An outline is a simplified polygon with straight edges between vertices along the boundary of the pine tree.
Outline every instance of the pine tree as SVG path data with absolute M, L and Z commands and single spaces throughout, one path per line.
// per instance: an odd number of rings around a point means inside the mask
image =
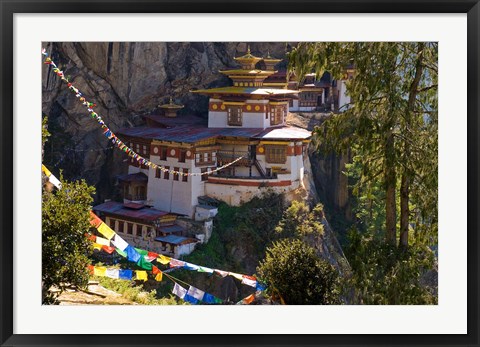
M 387 244 L 407 247 L 409 240 L 409 230 L 414 215 L 416 229 L 422 229 L 430 234 L 436 234 L 437 170 L 438 165 L 437 136 L 437 67 L 438 43 L 394 42 L 361 42 L 357 43 L 302 43 L 290 53 L 290 69 L 300 76 L 313 70 L 320 76 L 326 71 L 330 71 L 336 79 L 342 79 L 346 65 L 353 64 L 355 71 L 354 78 L 346 82 L 347 92 L 351 99 L 344 112 L 332 116 L 315 131 L 315 135 L 322 148 L 339 152 L 354 151 L 353 156 L 361 152 L 361 174 L 356 185 L 366 187 L 382 182 L 384 191 L 385 227 L 384 236 Z M 400 240 L 397 242 L 397 205 L 400 201 Z M 427 202 L 421 195 L 429 197 Z

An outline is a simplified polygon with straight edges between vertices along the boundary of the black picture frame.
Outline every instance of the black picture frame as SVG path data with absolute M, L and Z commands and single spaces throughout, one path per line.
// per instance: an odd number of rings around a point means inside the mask
M 129 346 L 181 346 L 216 345 L 254 346 L 281 345 L 300 346 L 304 345 L 321 346 L 398 345 L 479 346 L 479 262 L 478 251 L 480 247 L 478 235 L 478 222 L 480 213 L 478 204 L 479 190 L 479 115 L 480 93 L 479 50 L 479 28 L 480 7 L 479 0 L 393 0 L 308 0 L 290 1 L 216 0 L 201 1 L 185 0 L 142 0 L 98 1 L 54 0 L 24 1 L 0 0 L 1 20 L 1 74 L 0 78 L 1 130 L 0 187 L 2 194 L 0 214 L 1 227 L 0 236 L 1 281 L 0 288 L 1 304 L 0 343 L 4 346 L 104 346 L 108 345 Z M 468 128 L 467 132 L 468 150 L 468 305 L 468 333 L 464 335 L 274 335 L 267 334 L 247 338 L 243 335 L 174 335 L 162 334 L 160 339 L 156 334 L 142 335 L 64 335 L 19 335 L 13 333 L 13 203 L 13 137 L 13 17 L 15 13 L 226 13 L 242 12 L 251 4 L 257 13 L 292 13 L 296 12 L 329 13 L 467 13 L 468 73 L 467 81 L 468 95 Z

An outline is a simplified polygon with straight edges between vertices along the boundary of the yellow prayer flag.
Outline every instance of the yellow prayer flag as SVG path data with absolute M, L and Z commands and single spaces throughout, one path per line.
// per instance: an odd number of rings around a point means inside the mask
M 51 173 L 42 163 L 42 170 L 45 174 L 48 178 L 51 174 Z
M 103 276 L 103 278 L 106 274 L 106 272 L 107 268 L 105 267 L 99 267 L 95 266 L 94 269 L 94 275 L 97 276 Z
M 99 232 L 109 240 L 115 235 L 115 232 L 103 222 L 102 222 L 98 228 L 97 229 Z
M 163 275 L 163 273 L 161 272 L 157 274 L 155 278 L 156 281 L 162 281 Z
M 148 280 L 147 273 L 146 271 L 137 270 L 135 271 L 136 273 L 136 280 L 141 280 L 146 281 Z
M 103 245 L 110 246 L 110 241 L 104 238 L 96 236 L 96 243 L 100 245 Z
M 157 257 L 157 261 L 162 264 L 167 265 L 165 264 L 169 264 L 171 258 L 163 255 L 160 255 L 158 259 Z
M 102 249 L 102 245 L 97 243 L 94 243 L 93 245 L 94 249 L 101 250 Z
M 229 272 L 229 276 L 230 275 L 236 278 L 237 279 L 242 281 L 243 279 L 243 275 L 237 273 Z

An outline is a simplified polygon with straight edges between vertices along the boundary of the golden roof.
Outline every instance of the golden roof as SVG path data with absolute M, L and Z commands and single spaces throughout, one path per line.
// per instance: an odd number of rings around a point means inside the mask
M 159 105 L 160 108 L 167 109 L 180 109 L 184 108 L 184 105 L 173 104 L 173 100 L 171 96 L 168 104 Z
M 275 64 L 283 60 L 281 59 L 277 59 L 270 56 L 270 52 L 268 50 L 267 52 L 267 57 L 263 58 L 264 62 L 269 63 L 275 63 Z
M 261 60 L 263 59 L 252 55 L 250 50 L 250 46 L 248 46 L 247 53 L 244 55 L 240 57 L 234 57 L 234 59 L 240 63 L 242 65 L 254 65 Z

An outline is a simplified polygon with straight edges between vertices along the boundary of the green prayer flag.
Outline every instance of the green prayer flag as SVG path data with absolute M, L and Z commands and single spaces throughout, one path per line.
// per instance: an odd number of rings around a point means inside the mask
M 144 250 L 137 248 L 134 249 L 140 254 L 143 255 L 148 255 L 148 251 L 146 250 Z
M 115 249 L 117 253 L 121 255 L 123 257 L 127 257 L 127 254 L 123 251 L 118 248 Z
M 137 263 L 138 266 L 146 270 L 152 270 L 153 266 L 150 262 L 146 261 L 144 257 L 142 256 L 141 256 Z

